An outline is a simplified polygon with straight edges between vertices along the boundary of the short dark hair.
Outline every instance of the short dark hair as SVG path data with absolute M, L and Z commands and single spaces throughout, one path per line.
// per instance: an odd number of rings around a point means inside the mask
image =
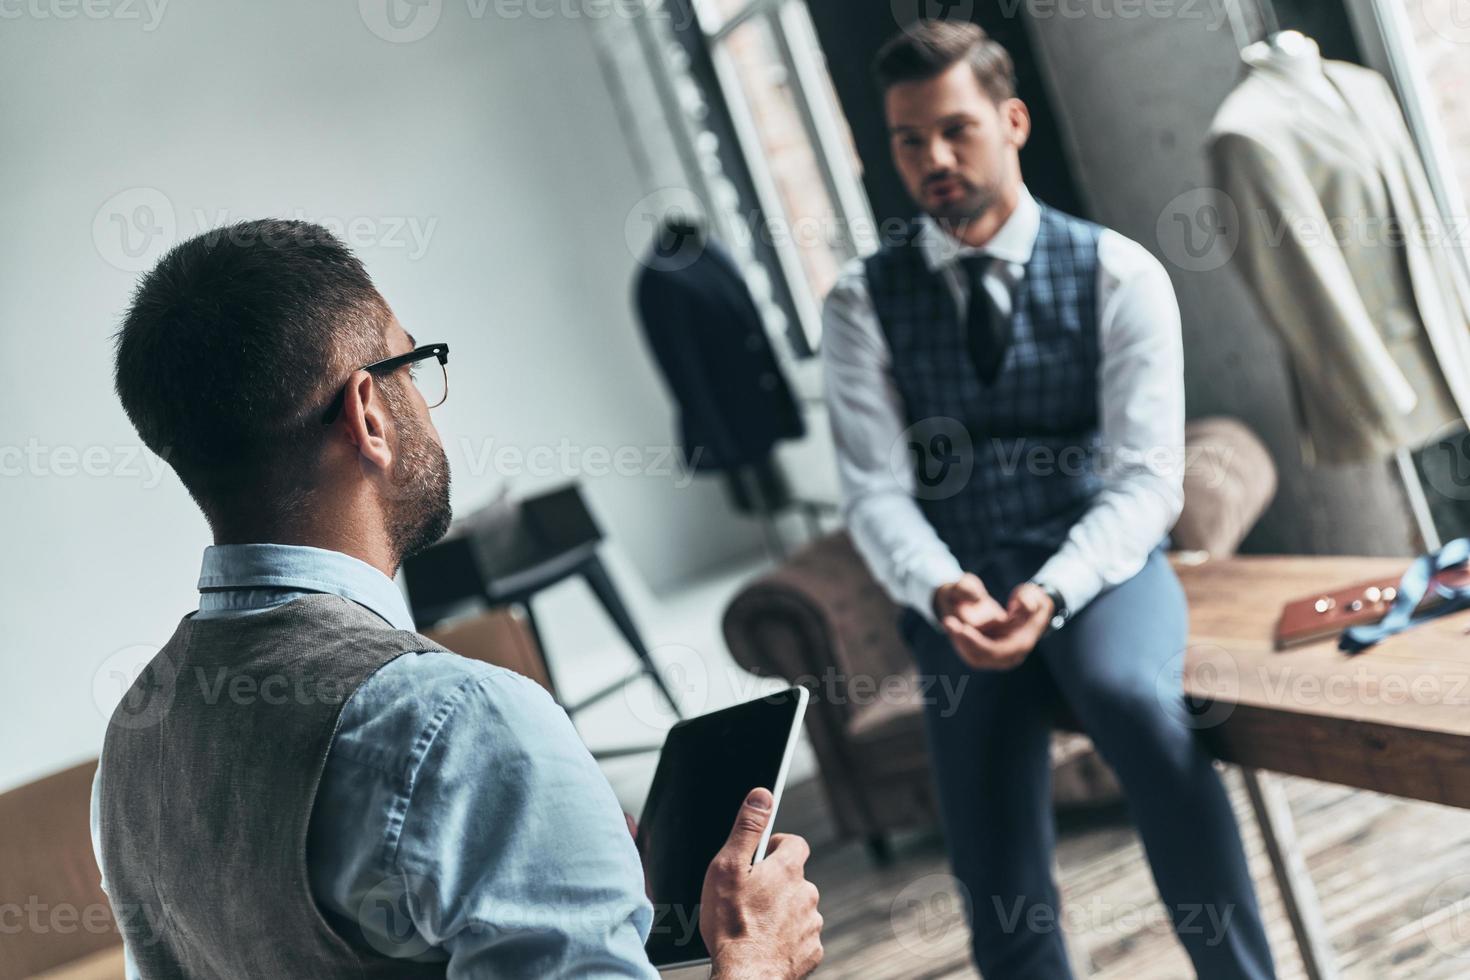
M 308 222 L 270 219 L 239 223 L 208 231 L 174 247 L 142 278 L 116 337 L 114 385 L 123 407 L 144 443 L 172 466 L 213 525 L 266 515 L 310 482 L 315 472 L 309 453 L 321 444 L 320 410 L 353 369 L 387 354 L 386 332 L 392 314 L 356 256 L 325 228 Z
M 894 85 L 906 82 L 925 81 L 936 77 L 963 60 L 970 64 L 982 89 L 996 102 L 1014 97 L 1016 88 L 1013 62 L 1008 52 L 976 24 L 943 20 L 920 20 L 885 42 L 874 60 L 873 72 L 880 89 L 885 92 Z

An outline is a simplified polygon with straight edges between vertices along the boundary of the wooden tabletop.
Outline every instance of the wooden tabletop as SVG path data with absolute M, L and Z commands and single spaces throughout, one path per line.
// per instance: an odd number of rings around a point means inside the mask
M 1273 649 L 1273 632 L 1284 602 L 1366 580 L 1398 576 L 1411 559 L 1322 556 L 1240 556 L 1192 565 L 1175 563 L 1191 606 L 1190 646 L 1184 664 L 1184 686 L 1193 703 L 1194 720 L 1221 758 L 1238 763 L 1423 800 L 1470 808 L 1470 621 L 1469 611 L 1419 625 L 1353 657 L 1338 650 L 1334 638 L 1282 651 Z

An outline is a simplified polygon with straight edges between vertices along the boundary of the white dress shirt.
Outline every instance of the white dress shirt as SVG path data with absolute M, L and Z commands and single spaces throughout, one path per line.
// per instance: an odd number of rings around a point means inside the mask
M 1077 612 L 1105 588 L 1131 579 L 1171 528 L 1182 507 L 1184 405 L 1180 316 L 1172 285 L 1162 265 L 1141 245 L 1106 229 L 1098 242 L 1099 413 L 1102 451 L 1097 458 L 1104 487 L 1057 551 L 1033 578 L 1060 595 L 1069 611 Z M 826 396 L 837 453 L 846 522 L 857 548 L 889 595 L 933 620 L 932 598 L 936 587 L 959 579 L 964 570 L 923 514 L 914 496 L 914 474 L 890 452 L 909 424 L 891 370 L 889 347 L 870 298 L 862 261 L 848 264 L 824 304 L 822 351 Z M 1017 208 L 991 239 L 979 248 L 964 245 L 925 216 L 916 240 L 930 269 L 939 271 L 953 295 L 963 324 L 970 286 L 957 260 L 974 253 L 993 257 L 982 280 L 999 319 L 1010 318 L 1014 289 L 1024 275 L 1040 226 L 1040 207 L 1023 187 Z

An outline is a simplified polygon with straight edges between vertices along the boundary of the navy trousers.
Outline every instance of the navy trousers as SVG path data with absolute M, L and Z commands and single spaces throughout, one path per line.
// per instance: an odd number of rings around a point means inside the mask
M 926 726 L 952 867 L 968 902 L 974 961 L 986 980 L 1056 980 L 1071 977 L 1061 928 L 1066 922 L 1051 871 L 1054 842 L 1049 747 L 1056 707 L 1063 700 L 1121 781 L 1171 924 L 1201 979 L 1274 977 L 1270 952 L 1228 796 L 1191 720 L 1178 685 L 1187 635 L 1187 608 L 1181 587 L 1161 552 L 1155 552 L 1136 577 L 1096 597 L 1061 630 L 1045 637 L 1019 668 L 1003 672 L 972 670 L 959 660 L 946 637 L 910 611 L 903 627 L 922 674 L 965 679 L 963 691 L 953 702 L 935 698 L 926 708 Z M 976 571 L 1003 605 L 1013 586 L 1031 575 L 1047 555 L 1011 553 Z M 1143 903 L 1135 910 L 1103 909 L 1102 914 L 1147 915 Z

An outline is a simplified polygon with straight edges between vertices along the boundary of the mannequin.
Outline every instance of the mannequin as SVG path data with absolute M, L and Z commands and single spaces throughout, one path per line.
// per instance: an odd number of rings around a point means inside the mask
M 1241 58 L 1250 67 L 1277 72 L 1287 76 L 1341 113 L 1347 114 L 1349 109 L 1341 94 L 1324 73 L 1319 47 L 1314 40 L 1295 30 L 1287 30 L 1274 33 L 1264 40 L 1250 44 L 1241 51 Z
M 1399 468 L 1425 547 L 1434 547 L 1436 534 L 1408 452 L 1441 440 L 1470 410 L 1470 339 L 1463 326 L 1470 311 L 1457 289 L 1457 266 L 1434 240 L 1402 230 L 1433 226 L 1439 214 L 1393 91 L 1381 76 L 1356 65 L 1322 59 L 1317 43 L 1295 31 L 1281 31 L 1240 49 L 1247 70 L 1212 122 L 1207 148 L 1216 183 L 1234 207 L 1239 242 L 1232 259 L 1280 339 L 1292 370 L 1293 392 L 1307 462 L 1348 463 L 1391 457 Z

